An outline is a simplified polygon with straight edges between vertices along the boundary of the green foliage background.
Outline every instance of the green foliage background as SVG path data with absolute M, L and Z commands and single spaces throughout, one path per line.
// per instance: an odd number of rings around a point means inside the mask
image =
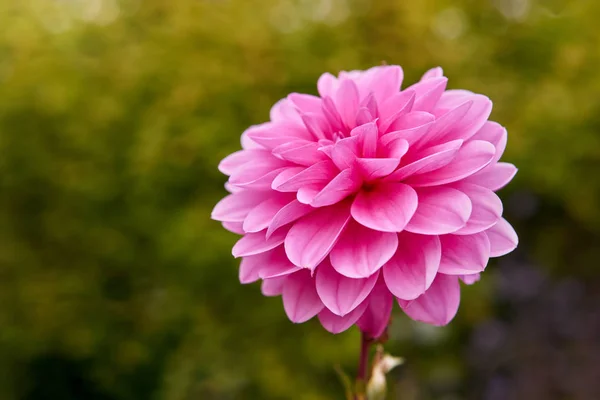
M 525 262 L 552 282 L 575 281 L 583 293 L 596 293 L 599 286 L 600 220 L 600 33 L 597 27 L 599 1 L 522 0 L 398 1 L 354 0 L 4 0 L 0 2 L 0 374 L 0 399 L 105 399 L 109 400 L 274 399 L 321 400 L 343 398 L 333 367 L 336 362 L 351 373 L 357 357 L 358 332 L 330 335 L 315 322 L 295 326 L 288 322 L 279 299 L 262 297 L 257 285 L 240 286 L 230 248 L 236 239 L 208 217 L 213 206 L 224 193 L 224 177 L 215 169 L 219 159 L 239 148 L 239 134 L 249 125 L 267 120 L 270 105 L 291 91 L 316 93 L 316 81 L 321 72 L 368 68 L 384 61 L 404 66 L 406 83 L 414 81 L 428 68 L 443 65 L 451 88 L 464 88 L 487 94 L 495 103 L 493 118 L 509 128 L 509 145 L 505 158 L 521 169 L 512 185 L 501 192 L 507 215 L 520 233 L 521 249 L 507 260 L 508 268 Z M 486 385 L 471 383 L 483 370 L 468 359 L 471 336 L 476 327 L 491 320 L 513 321 L 521 305 L 506 306 L 497 290 L 502 264 L 492 263 L 480 284 L 463 289 L 463 305 L 451 327 L 433 329 L 410 322 L 397 311 L 388 348 L 409 361 L 392 379 L 393 399 L 437 399 L 486 398 Z M 516 389 L 515 399 L 592 399 L 584 392 L 531 392 Z M 529 365 L 522 352 L 514 351 L 515 365 Z M 594 299 L 583 294 L 583 306 L 600 309 Z M 576 384 L 598 389 L 597 378 Z M 508 369 L 515 379 L 528 371 Z M 543 368 L 544 360 L 535 358 L 531 366 Z M 579 357 L 572 368 L 587 365 Z

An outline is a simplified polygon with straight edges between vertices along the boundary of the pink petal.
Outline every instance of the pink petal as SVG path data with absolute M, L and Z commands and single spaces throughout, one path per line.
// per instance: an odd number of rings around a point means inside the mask
M 489 239 L 491 247 L 490 256 L 493 257 L 497 257 L 502 256 L 511 252 L 518 246 L 518 237 L 513 227 L 503 218 L 501 218 L 496 225 L 484 232 Z
M 374 231 L 361 225 L 355 221 L 350 222 L 340 237 L 335 247 L 331 250 L 330 259 L 331 263 L 337 272 L 349 278 L 365 278 L 377 272 L 394 254 L 398 245 L 398 238 L 396 234 L 386 232 Z
M 453 131 L 458 124 L 465 118 L 473 104 L 471 101 L 462 104 L 455 108 L 448 111 L 436 119 L 432 127 L 427 133 L 417 140 L 418 145 L 421 146 L 427 145 L 433 143 L 447 142 L 453 139 L 463 139 L 459 137 L 454 137 L 448 138 L 449 134 L 448 133 Z
M 317 84 L 318 91 L 321 97 L 332 97 L 337 90 L 339 83 L 336 77 L 329 73 L 324 73 L 319 77 Z
M 442 256 L 440 264 L 439 272 L 444 274 L 453 275 L 462 275 L 478 273 L 484 270 L 488 262 L 490 255 L 490 242 L 485 232 L 468 235 L 444 235 L 439 237 L 442 245 Z
M 319 266 L 316 271 L 316 289 L 322 301 L 328 309 L 336 315 L 343 316 L 355 309 L 369 294 L 375 285 L 379 274 L 376 273 L 367 278 L 356 279 L 346 277 L 336 272 L 326 258 Z
M 299 165 L 310 166 L 314 164 L 328 159 L 324 153 L 318 150 L 319 146 L 317 142 L 302 140 L 298 140 L 283 144 L 273 149 L 272 153 L 281 158 Z
M 338 169 L 342 170 L 352 167 L 360 151 L 359 146 L 359 139 L 356 135 L 351 137 L 345 138 L 340 140 L 335 144 L 333 145 L 332 152 L 332 159 Z
M 242 235 L 246 233 L 243 229 L 243 223 L 239 222 L 222 222 L 223 227 L 230 232 Z
M 315 112 L 320 112 L 322 105 L 322 101 L 320 97 L 315 96 L 306 94 L 296 93 L 291 93 L 287 97 L 294 105 L 300 113 Z
M 212 211 L 211 216 L 212 219 L 225 222 L 243 222 L 246 217 L 251 210 L 271 196 L 271 192 L 245 191 L 241 191 L 227 196 L 225 197 L 217 203 Z
M 219 171 L 228 176 L 232 174 L 239 168 L 245 164 L 254 160 L 261 159 L 266 159 L 271 158 L 269 150 L 253 149 L 247 150 L 241 150 L 233 153 L 226 157 L 220 162 L 218 167 Z
M 386 142 L 385 146 L 380 146 L 378 150 L 378 156 L 382 158 L 392 158 L 401 159 L 408 152 L 409 148 L 409 143 L 405 139 L 397 138 Z
M 323 182 L 311 185 L 300 188 L 297 193 L 297 199 L 300 203 L 304 204 L 309 205 L 313 202 L 315 198 L 327 185 Z
M 453 121 L 451 125 L 444 127 L 444 129 L 440 130 L 440 140 L 446 140 L 461 139 L 466 140 L 472 137 L 484 124 L 490 115 L 492 108 L 492 102 L 486 96 L 473 94 L 464 98 L 463 104 L 469 104 L 467 111 L 462 118 Z M 457 107 L 459 109 L 463 107 L 462 105 Z
M 291 121 L 292 122 L 296 123 L 300 122 L 300 118 L 297 107 L 287 98 L 283 98 L 276 102 L 272 107 L 270 111 L 270 117 L 271 121 L 276 122 L 282 122 L 287 123 Z
M 349 210 L 350 206 L 349 202 L 343 202 L 332 206 L 320 208 L 296 222 L 289 232 L 285 240 L 285 250 L 291 262 L 300 267 L 307 268 L 314 270 L 321 261 L 326 257 L 337 242 L 343 230 L 350 219 L 350 215 Z
M 413 109 L 417 111 L 428 111 L 433 110 L 446 88 L 447 82 L 447 78 L 443 77 L 433 78 L 419 82 L 407 88 L 406 90 L 414 90 L 417 95 Z
M 272 297 L 273 296 L 278 296 L 282 294 L 284 284 L 287 279 L 287 276 L 280 276 L 282 277 L 271 278 L 263 280 L 261 286 L 261 291 L 264 296 Z
M 470 217 L 472 210 L 472 205 L 468 196 L 459 190 L 447 187 L 435 187 L 433 188 L 420 188 L 417 190 L 418 200 L 418 207 L 410 221 L 406 226 L 405 230 L 415 233 L 426 235 L 436 235 L 452 233 L 464 227 Z
M 356 122 L 355 118 L 358 110 L 359 100 L 359 95 L 358 90 L 355 84 L 352 80 L 345 79 L 341 81 L 334 98 L 336 107 L 343 121 L 348 128 L 352 128 L 355 126 Z
M 489 142 L 495 146 L 496 150 L 494 157 L 492 160 L 491 164 L 496 163 L 500 159 L 504 152 L 506 147 L 507 141 L 507 132 L 505 128 L 499 124 L 495 122 L 491 121 L 487 121 L 479 130 L 470 140 L 484 140 Z
M 432 114 L 421 111 L 414 111 L 401 116 L 390 124 L 388 130 L 393 132 L 386 133 L 382 138 L 383 142 L 397 138 L 402 138 L 408 141 L 411 145 L 427 134 L 434 124 L 435 118 Z
M 248 150 L 253 150 L 258 149 L 262 151 L 263 147 L 248 137 L 248 130 L 242 133 L 240 139 L 240 143 L 243 149 Z
M 443 69 L 440 67 L 436 67 L 429 70 L 422 76 L 421 81 L 427 80 L 429 79 L 443 77 Z
M 322 105 L 322 113 L 327 119 L 332 129 L 332 132 L 337 132 L 345 129 L 344 124 L 340 115 L 335 106 L 333 100 L 329 97 L 324 97 Z
M 304 186 L 309 186 L 315 184 L 328 182 L 337 175 L 337 169 L 331 160 L 326 160 L 313 165 L 303 170 L 285 181 L 280 183 L 279 178 L 273 182 L 273 189 L 284 192 L 295 192 Z
M 481 274 L 479 273 L 475 273 L 477 274 L 463 275 L 458 277 L 466 284 L 469 285 L 471 285 L 479 281 L 481 277 Z
M 371 191 L 362 191 L 358 193 L 352 205 L 351 212 L 354 219 L 363 225 L 372 229 L 385 232 L 397 232 L 402 231 L 413 215 L 417 208 L 418 200 L 416 192 L 410 186 L 400 183 L 379 183 Z
M 346 169 L 341 172 L 334 178 L 321 190 L 315 196 L 310 203 L 311 206 L 316 207 L 321 207 L 331 205 L 341 201 L 358 190 L 362 183 L 359 174 L 353 169 Z
M 414 104 L 416 93 L 413 91 L 404 91 L 396 94 L 387 99 L 380 107 L 380 113 L 382 118 L 378 120 L 379 132 L 388 132 L 390 126 L 401 117 L 411 111 Z
M 246 163 L 243 168 L 236 169 L 229 179 L 230 184 L 240 187 L 263 190 L 270 188 L 271 184 L 277 175 L 287 167 L 290 165 L 289 162 L 272 157 L 269 159 L 257 160 Z
M 382 102 L 399 91 L 403 78 L 403 72 L 401 66 L 379 66 L 371 68 L 368 72 L 371 79 L 366 83 L 369 91 L 373 93 L 377 102 Z
M 257 281 L 259 278 L 259 271 L 262 264 L 257 262 L 253 257 L 257 256 L 250 256 L 242 258 L 239 269 L 239 277 L 240 283 L 245 284 L 251 283 Z
M 334 334 L 340 333 L 346 330 L 356 323 L 359 318 L 363 315 L 368 305 L 366 301 L 365 301 L 348 314 L 341 316 L 336 315 L 326 308 L 325 308 L 317 315 L 322 326 L 328 331 Z
M 384 332 L 388 325 L 390 320 L 393 304 L 393 297 L 392 295 L 381 278 L 380 278 L 366 301 L 367 307 L 360 319 L 357 322 L 358 327 L 371 338 L 376 339 L 380 337 Z
M 318 140 L 320 139 L 324 139 L 330 136 L 331 127 L 325 117 L 320 113 L 303 113 L 301 117 L 304 124 L 314 139 Z
M 363 107 L 358 110 L 356 118 L 356 124 L 360 126 L 361 125 L 369 123 L 374 121 L 374 117 L 373 116 L 367 108 Z
M 356 161 L 356 166 L 362 177 L 365 181 L 369 182 L 388 175 L 396 169 L 400 162 L 400 158 L 358 158 Z
M 314 280 L 311 276 L 309 271 L 302 270 L 288 276 L 283 286 L 282 297 L 285 311 L 288 317 L 292 322 L 297 323 L 305 322 L 319 313 L 324 307 L 316 291 Z
M 410 162 L 410 161 L 385 179 L 387 181 L 401 181 L 413 175 L 425 173 L 437 170 L 449 164 L 454 160 L 462 145 L 462 139 L 431 147 L 416 155 L 410 158 L 414 158 L 417 160 Z
M 244 231 L 249 233 L 258 232 L 267 228 L 270 224 L 274 217 L 279 211 L 293 200 L 293 195 L 278 193 L 259 204 L 250 211 L 243 222 L 243 227 Z
M 259 278 L 265 279 L 288 275 L 299 270 L 300 268 L 292 264 L 288 259 L 282 246 L 281 245 L 273 249 L 259 254 L 243 257 L 240 267 L 240 280 L 244 283 L 249 283 L 242 280 L 242 271 L 244 271 L 244 276 L 246 276 L 250 273 L 252 273 L 253 278 L 256 273 Z
M 274 217 L 269 225 L 266 236 L 268 238 L 276 231 L 281 227 L 298 219 L 308 214 L 314 210 L 314 208 L 308 205 L 302 204 L 297 200 L 292 200 L 290 203 L 280 209 Z
M 483 168 L 491 162 L 495 152 L 494 146 L 488 142 L 482 141 L 472 141 L 465 144 L 460 148 L 452 162 L 441 168 L 432 171 L 408 178 L 406 182 L 416 187 L 423 186 L 436 186 L 448 183 L 455 182 L 472 175 Z
M 453 234 L 462 235 L 472 234 L 483 231 L 491 227 L 497 223 L 501 217 L 503 210 L 503 206 L 499 197 L 491 190 L 481 186 L 462 182 L 453 185 L 454 188 L 459 190 L 468 196 L 472 204 L 472 212 L 465 226 Z
M 237 258 L 258 254 L 272 249 L 278 246 L 284 242 L 287 233 L 287 229 L 282 229 L 272 235 L 267 239 L 265 236 L 265 231 L 254 233 L 249 233 L 245 235 L 240 239 L 236 243 L 233 248 L 232 251 L 233 256 Z
M 371 157 L 375 157 L 377 153 L 378 131 L 376 123 L 371 122 L 352 129 L 351 134 L 352 138 L 357 136 L 361 155 L 367 158 Z
M 379 113 L 376 99 L 372 92 L 371 92 L 361 101 L 360 105 L 361 109 L 364 109 L 368 110 L 368 114 L 373 118 L 374 118 L 378 117 Z M 365 122 L 371 122 L 370 120 Z M 357 125 L 361 125 L 363 124 L 359 124 Z
M 476 184 L 487 188 L 493 191 L 499 190 L 509 183 L 515 176 L 518 170 L 513 164 L 501 162 L 494 164 L 492 164 L 475 174 L 466 178 L 465 182 Z
M 403 232 L 399 234 L 399 243 L 397 253 L 383 266 L 383 276 L 388 289 L 395 296 L 401 299 L 408 300 L 412 300 L 418 297 L 426 291 L 432 283 L 438 271 L 441 258 L 441 244 L 439 238 L 435 236 L 417 235 Z
M 400 302 L 400 304 L 406 314 L 414 320 L 423 322 L 437 326 L 442 326 L 448 324 L 454 317 L 457 313 L 460 301 L 460 287 L 458 277 L 438 274 L 431 286 L 425 293 L 415 300 L 408 303 Z
M 299 139 L 310 140 L 312 137 L 303 125 L 301 125 L 301 122 L 297 123 L 289 121 L 281 121 L 277 122 L 269 122 L 264 124 L 251 127 L 246 132 L 247 137 L 253 141 L 268 149 L 272 149 L 282 144 Z

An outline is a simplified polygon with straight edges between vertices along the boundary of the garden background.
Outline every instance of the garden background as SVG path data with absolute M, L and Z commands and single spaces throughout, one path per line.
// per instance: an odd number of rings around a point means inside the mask
M 396 308 L 387 349 L 408 361 L 390 375 L 391 398 L 405 400 L 508 399 L 591 400 L 600 398 L 600 73 L 600 2 L 593 0 L 394 0 L 0 0 L 0 383 L 1 400 L 43 400 L 342 399 L 343 391 L 333 369 L 334 363 L 354 374 L 360 336 L 355 329 L 333 337 L 315 321 L 295 326 L 286 319 L 280 299 L 262 297 L 258 285 L 240 286 L 231 248 L 236 238 L 208 217 L 213 206 L 224 194 L 224 177 L 215 168 L 221 158 L 239 148 L 239 135 L 247 126 L 267 120 L 270 106 L 291 91 L 316 93 L 316 80 L 322 72 L 365 68 L 385 62 L 404 66 L 406 82 L 415 82 L 427 68 L 443 65 L 450 86 L 487 94 L 494 102 L 493 118 L 507 127 L 510 139 L 504 159 L 520 167 L 516 180 L 500 192 L 506 215 L 521 236 L 518 251 L 490 264 L 479 284 L 463 288 L 462 306 L 449 327 L 435 328 L 408 321 Z

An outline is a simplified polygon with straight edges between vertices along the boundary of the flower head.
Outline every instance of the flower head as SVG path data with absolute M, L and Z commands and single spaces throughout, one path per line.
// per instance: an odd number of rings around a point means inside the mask
M 322 75 L 317 84 L 319 96 L 293 93 L 272 106 L 269 122 L 251 127 L 242 134 L 242 150 L 228 156 L 219 165 L 219 170 L 230 177 L 226 186 L 230 194 L 216 205 L 211 217 L 222 222 L 225 228 L 244 236 L 233 246 L 233 256 L 242 258 L 239 277 L 243 284 L 262 279 L 262 293 L 267 296 L 282 295 L 285 310 L 291 321 L 299 323 L 316 316 L 327 330 L 336 334 L 356 324 L 371 337 L 379 337 L 387 326 L 395 297 L 406 314 L 413 319 L 436 325 L 445 325 L 456 315 L 460 297 L 459 279 L 468 284 L 476 282 L 490 258 L 504 255 L 516 247 L 518 239 L 512 227 L 502 217 L 502 203 L 494 192 L 508 183 L 517 171 L 513 165 L 499 161 L 507 142 L 507 131 L 499 124 L 488 120 L 493 105 L 487 97 L 464 90 L 446 90 L 447 80 L 439 67 L 428 71 L 418 83 L 401 90 L 403 75 L 400 66 L 380 66 L 364 71 L 341 72 L 337 78 L 327 73 Z

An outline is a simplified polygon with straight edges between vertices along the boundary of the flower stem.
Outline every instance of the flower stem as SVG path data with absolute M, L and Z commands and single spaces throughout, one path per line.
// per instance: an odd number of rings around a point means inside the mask
M 355 400 L 366 400 L 365 393 L 366 381 L 368 377 L 369 359 L 369 352 L 372 341 L 373 340 L 366 336 L 364 332 L 361 332 L 361 343 L 359 363 L 356 378 L 356 391 Z

